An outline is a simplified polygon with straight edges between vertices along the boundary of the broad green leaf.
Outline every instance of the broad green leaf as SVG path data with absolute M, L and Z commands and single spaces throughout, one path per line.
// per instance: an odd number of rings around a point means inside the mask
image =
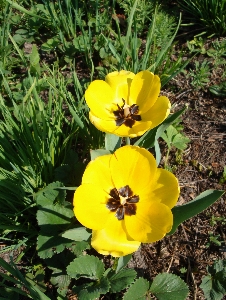
M 53 182 L 45 187 L 45 188 L 39 191 L 35 194 L 34 195 L 37 205 L 44 206 L 52 204 L 54 201 L 59 199 L 59 202 L 63 203 L 66 195 L 66 194 L 64 190 L 57 190 L 58 187 L 63 187 L 63 184 L 60 182 Z
M 174 222 L 173 220 L 173 226 L 171 230 L 168 234 L 169 235 L 173 234 L 176 230 L 179 225 L 184 221 L 198 214 L 210 206 L 224 194 L 224 191 L 212 190 L 207 190 L 201 194 L 193 200 L 185 204 L 180 206 L 175 206 L 172 210 Z
M 90 237 L 91 236 L 91 232 L 88 232 L 86 228 L 84 227 L 80 227 L 76 228 L 70 229 L 66 231 L 62 234 L 62 237 L 72 240 L 77 241 L 87 241 Z
M 67 268 L 67 273 L 73 278 L 77 278 L 75 279 L 82 277 L 93 279 L 95 280 L 100 279 L 104 271 L 104 266 L 103 262 L 98 259 L 97 257 L 93 256 L 85 255 L 87 256 L 82 256 L 75 259 L 70 264 Z
M 122 270 L 112 276 L 108 278 L 110 282 L 111 287 L 110 291 L 114 293 L 119 292 L 127 287 L 132 283 L 133 283 L 137 274 L 135 270 L 131 269 L 122 269 Z
M 155 142 L 163 133 L 180 115 L 182 115 L 187 108 L 186 105 L 184 108 L 175 113 L 171 115 L 159 125 L 153 129 L 152 129 L 147 132 L 137 141 L 136 141 L 134 145 L 135 145 L 146 148 L 146 149 L 150 148 L 154 146 Z
M 101 277 L 100 280 L 79 286 L 73 288 L 73 292 L 77 294 L 79 299 L 80 300 L 94 300 L 99 299 L 99 298 L 101 294 L 105 294 L 109 291 L 110 285 L 110 284 L 107 278 Z
M 79 241 L 81 242 L 76 242 L 76 244 L 71 247 L 71 250 L 77 257 L 83 255 L 83 251 L 87 249 L 90 249 L 90 243 L 85 241 Z
M 215 275 L 218 272 L 224 270 L 226 270 L 226 260 L 216 260 L 213 265 L 207 267 L 208 274 L 209 272 L 211 275 Z
M 124 295 L 123 300 L 132 300 L 130 299 L 137 300 L 145 300 L 147 299 L 147 295 L 149 291 L 149 286 L 150 284 L 146 279 L 142 278 L 138 278 L 130 287 Z
M 150 292 L 154 294 L 157 299 L 162 300 L 185 300 L 189 292 L 189 290 L 187 284 L 179 277 L 173 274 L 165 273 L 161 273 L 163 274 L 158 274 L 154 279 L 152 283 L 150 288 Z
M 57 285 L 57 286 L 62 288 L 66 287 L 70 284 L 71 278 L 70 276 L 66 274 L 62 274 L 62 270 L 54 270 L 52 274 L 51 273 L 51 278 L 50 280 L 53 285 Z
M 92 160 L 93 160 L 98 157 L 101 156 L 111 154 L 111 151 L 104 149 L 98 149 L 96 150 L 92 150 L 90 151 L 91 159 Z
M 116 135 L 108 133 L 106 133 L 105 136 L 105 146 L 106 150 L 111 151 L 113 152 L 119 148 L 121 144 L 122 138 Z
M 190 141 L 190 139 L 178 132 L 178 130 L 172 125 L 170 125 L 162 135 L 161 137 L 164 139 L 167 144 L 168 148 L 170 148 L 173 146 L 177 148 L 178 149 L 182 150 L 186 149 L 188 141 L 189 143 Z
M 39 257 L 44 259 L 52 257 L 54 254 L 62 252 L 65 248 L 66 247 L 71 247 L 73 242 L 69 240 L 59 236 L 58 235 L 54 236 L 47 236 L 40 234 L 39 234 L 37 242 L 37 249 Z
M 204 277 L 200 286 L 200 287 L 203 291 L 206 299 L 209 300 L 221 300 L 226 294 L 226 260 L 218 260 L 220 261 L 215 261 L 213 265 L 208 267 L 207 268 L 207 269 L 210 274 Z
M 68 207 L 62 206 L 58 204 L 55 205 L 51 204 L 40 208 L 37 212 L 37 217 L 38 225 L 40 226 L 41 232 L 47 234 L 45 235 L 54 234 L 66 230 L 71 223 L 72 219 L 74 216 L 73 210 L 72 209 L 72 205 L 68 203 Z
M 130 260 L 132 256 L 132 254 L 128 254 L 130 255 L 123 256 L 119 258 L 117 264 L 116 273 L 117 273 L 123 268 L 127 265 Z
M 185 150 L 187 147 L 187 143 L 191 142 L 190 141 L 190 139 L 183 135 L 179 133 L 173 138 L 172 145 L 175 147 L 180 150 Z

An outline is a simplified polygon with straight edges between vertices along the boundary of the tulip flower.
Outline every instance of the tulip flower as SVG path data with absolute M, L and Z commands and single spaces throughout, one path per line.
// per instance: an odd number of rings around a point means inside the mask
M 171 105 L 169 99 L 164 96 L 159 96 L 160 90 L 160 78 L 149 71 L 142 71 L 135 75 L 134 73 L 123 70 L 110 73 L 106 76 L 105 81 L 101 80 L 96 80 L 91 83 L 85 93 L 85 98 L 90 110 L 89 116 L 91 121 L 99 130 L 117 135 L 123 137 L 132 137 L 140 136 L 146 132 L 146 131 L 155 127 L 164 121 L 169 114 Z
M 125 146 L 116 150 L 115 153 L 98 157 L 89 163 L 84 173 L 81 186 L 75 191 L 74 198 L 74 213 L 79 222 L 86 227 L 93 230 L 91 245 L 100 253 L 105 255 L 109 254 L 116 257 L 127 255 L 137 250 L 141 243 L 151 243 L 161 239 L 171 230 L 173 223 L 173 215 L 171 210 L 176 204 L 179 194 L 179 188 L 177 179 L 171 172 L 157 167 L 156 162 L 152 154 L 145 149 L 135 146 Z

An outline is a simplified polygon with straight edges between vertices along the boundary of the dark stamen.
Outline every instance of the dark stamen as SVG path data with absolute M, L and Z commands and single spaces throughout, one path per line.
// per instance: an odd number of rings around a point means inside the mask
M 121 206 L 117 209 L 115 216 L 116 216 L 118 220 L 123 220 L 124 218 L 124 208 L 125 207 Z
M 112 212 L 116 212 L 115 215 L 118 220 L 123 220 L 125 215 L 129 216 L 137 214 L 136 213 L 136 209 L 137 209 L 136 205 L 139 201 L 139 196 L 137 195 L 133 195 L 131 188 L 127 185 L 117 190 L 116 188 L 111 189 L 109 195 L 111 196 L 108 200 L 106 207 Z M 124 198 L 121 200 L 120 196 Z
M 125 213 L 124 211 L 124 213 L 129 216 L 137 214 L 136 213 L 136 206 L 131 204 L 128 204 L 124 206 Z
M 132 128 L 136 121 L 141 121 L 141 117 L 142 116 L 138 115 L 139 111 L 139 106 L 135 104 L 131 105 L 129 108 L 129 114 L 126 113 L 126 116 L 124 111 L 125 101 L 126 100 L 122 99 L 123 103 L 124 104 L 120 107 L 118 103 L 117 105 L 118 109 L 115 111 L 113 111 L 113 113 L 116 118 L 115 123 L 116 121 L 116 126 L 120 126 L 124 124 L 126 126 Z
M 129 197 L 133 195 L 132 191 L 128 185 L 126 185 L 126 186 L 119 189 L 118 191 L 120 195 L 120 196 L 125 197 Z

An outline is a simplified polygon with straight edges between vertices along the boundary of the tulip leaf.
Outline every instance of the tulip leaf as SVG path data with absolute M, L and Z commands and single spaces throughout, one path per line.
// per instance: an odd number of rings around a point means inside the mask
M 150 292 L 154 294 L 159 300 L 182 300 L 186 299 L 187 295 L 188 295 L 189 291 L 187 284 L 179 277 L 173 274 L 165 273 L 161 273 L 163 274 L 158 274 L 154 279 L 152 283 L 150 288 Z
M 109 278 L 108 278 L 110 282 L 111 286 L 111 287 L 110 291 L 113 293 L 119 292 L 127 287 L 132 283 L 134 282 L 134 278 L 135 279 L 137 274 L 135 270 L 131 269 L 123 269 Z
M 173 234 L 176 230 L 179 225 L 184 221 L 198 214 L 210 206 L 224 194 L 224 191 L 214 190 L 211 189 L 206 191 L 202 193 L 197 197 L 193 200 L 183 205 L 179 206 L 175 206 L 172 210 L 174 222 L 173 221 L 173 226 L 171 230 L 168 234 L 169 235 Z
M 177 112 L 171 115 L 159 125 L 153 129 L 150 130 L 143 135 L 134 145 L 146 148 L 146 149 L 151 148 L 155 145 L 155 142 L 163 133 L 180 115 L 182 115 L 187 108 L 186 106 Z
M 92 150 L 90 151 L 91 159 L 92 160 L 93 160 L 98 157 L 101 156 L 111 154 L 111 151 L 104 149 L 95 149 L 97 150 Z
M 76 258 L 71 262 L 67 268 L 67 273 L 73 278 L 77 279 L 81 277 L 83 277 L 96 280 L 100 279 L 101 277 L 104 272 L 104 266 L 103 262 L 98 259 L 97 257 L 93 256 L 85 255 L 87 256 L 81 256 L 77 258 Z
M 147 298 L 147 294 L 149 291 L 149 283 L 146 279 L 142 278 L 138 278 L 130 287 L 124 295 L 123 300 L 131 300 L 129 299 L 138 300 L 146 300 Z
M 117 264 L 116 273 L 117 273 L 127 265 L 127 264 L 130 260 L 132 256 L 132 254 L 128 254 L 128 255 L 120 257 L 118 260 Z
M 116 135 L 108 133 L 106 133 L 105 136 L 105 146 L 106 150 L 112 151 L 113 152 L 118 149 L 121 145 L 122 138 Z
M 88 232 L 86 228 L 84 227 L 78 227 L 76 228 L 70 229 L 66 231 L 62 234 L 62 237 L 72 240 L 77 241 L 87 241 L 91 235 L 91 232 Z

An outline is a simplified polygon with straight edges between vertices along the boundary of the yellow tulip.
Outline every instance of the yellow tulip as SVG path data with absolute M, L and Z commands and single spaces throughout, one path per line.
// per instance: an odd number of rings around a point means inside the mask
M 123 70 L 110 73 L 106 76 L 105 81 L 101 80 L 96 80 L 91 83 L 85 93 L 85 98 L 90 110 L 89 116 L 91 121 L 99 130 L 117 135 L 123 137 L 134 137 L 142 135 L 148 130 L 153 128 L 162 123 L 169 114 L 171 106 L 169 99 L 163 95 L 159 97 L 160 89 L 160 78 L 149 71 L 142 71 L 135 75 L 134 73 Z
M 101 156 L 90 162 L 84 173 L 81 186 L 75 191 L 74 198 L 74 212 L 76 217 L 81 224 L 88 228 L 93 229 L 91 245 L 100 253 L 106 255 L 111 255 L 117 257 L 129 254 L 137 250 L 141 243 L 149 243 L 157 241 L 161 239 L 171 230 L 173 223 L 173 216 L 171 210 L 176 203 L 179 195 L 179 186 L 176 177 L 168 171 L 163 169 L 157 168 L 155 159 L 152 154 L 143 148 L 132 146 L 124 146 L 117 150 L 112 154 Z

